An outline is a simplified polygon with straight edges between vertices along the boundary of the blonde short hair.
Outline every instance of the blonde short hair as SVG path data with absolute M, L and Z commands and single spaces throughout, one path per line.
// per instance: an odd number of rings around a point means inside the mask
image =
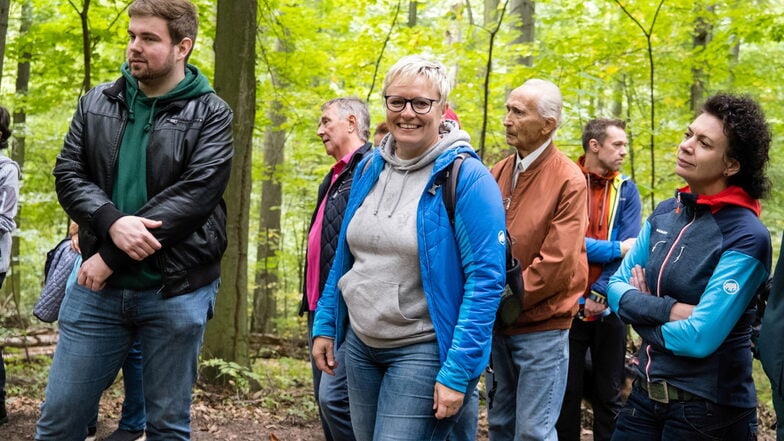
M 400 79 L 412 80 L 418 77 L 426 78 L 438 89 L 439 95 L 438 102 L 443 105 L 447 100 L 452 87 L 445 68 L 440 62 L 429 60 L 419 55 L 410 55 L 402 58 L 393 65 L 389 70 L 386 75 L 382 92 L 382 97 L 386 96 L 388 87 L 394 82 Z

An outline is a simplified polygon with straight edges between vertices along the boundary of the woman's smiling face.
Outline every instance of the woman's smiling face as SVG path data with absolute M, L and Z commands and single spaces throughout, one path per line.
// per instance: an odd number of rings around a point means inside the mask
M 390 84 L 385 91 L 385 95 L 389 97 L 401 97 L 407 100 L 418 98 L 424 98 L 428 100 L 435 100 L 427 113 L 421 114 L 414 112 L 410 102 L 406 103 L 401 111 L 391 111 L 385 104 L 387 124 L 396 143 L 396 155 L 402 159 L 412 159 L 422 154 L 438 140 L 439 134 L 439 127 L 443 117 L 444 105 L 440 103 L 439 89 L 426 78 L 418 76 L 413 78 L 399 78 Z

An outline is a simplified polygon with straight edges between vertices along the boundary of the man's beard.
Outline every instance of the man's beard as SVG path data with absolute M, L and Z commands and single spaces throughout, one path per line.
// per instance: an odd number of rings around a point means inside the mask
M 135 69 L 132 63 L 130 67 L 130 74 L 138 81 L 144 83 L 153 82 L 171 75 L 174 68 L 174 64 L 173 62 L 167 63 L 158 69 L 151 69 L 148 63 L 140 63 L 136 65 L 141 67 Z

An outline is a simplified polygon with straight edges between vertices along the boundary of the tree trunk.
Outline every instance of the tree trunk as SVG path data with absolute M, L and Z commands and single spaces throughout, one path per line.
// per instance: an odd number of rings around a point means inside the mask
M 275 100 L 270 107 L 269 115 L 270 125 L 265 133 L 264 150 L 264 176 L 262 180 L 257 255 L 257 266 L 254 293 L 254 302 L 251 327 L 252 332 L 265 333 L 274 332 L 272 319 L 276 317 L 277 305 L 275 295 L 278 289 L 278 276 L 277 271 L 278 254 L 280 250 L 280 232 L 281 218 L 282 188 L 279 180 L 276 176 L 278 167 L 282 164 L 284 159 L 285 133 L 281 127 L 286 121 L 286 117 L 281 111 L 284 104 Z M 278 87 L 277 81 L 273 79 L 273 83 Z
M 221 274 L 222 281 L 214 316 L 206 331 L 204 345 L 204 353 L 206 358 L 218 358 L 244 365 L 248 365 L 247 290 L 247 259 L 251 178 L 252 140 L 255 115 L 256 84 L 255 79 L 255 55 L 257 0 L 223 0 L 218 2 L 215 44 L 215 74 L 214 85 L 217 93 L 230 105 L 234 112 L 233 125 L 234 154 L 232 162 L 232 172 L 225 195 L 228 210 L 227 225 L 228 246 L 222 261 Z M 215 372 L 208 372 L 209 377 L 214 377 Z
M 415 0 L 409 1 L 408 18 L 407 26 L 412 27 L 416 26 L 417 22 L 417 10 L 418 2 Z
M 533 43 L 535 36 L 535 20 L 534 16 L 535 10 L 535 2 L 530 0 L 512 0 L 510 3 L 510 14 L 513 18 L 514 28 L 518 33 L 518 37 L 514 39 L 514 43 Z M 518 63 L 529 67 L 533 65 L 533 56 L 518 56 Z
M 691 69 L 692 73 L 692 83 L 690 89 L 690 98 L 691 110 L 696 115 L 704 99 L 705 85 L 705 74 L 703 69 L 701 68 L 702 62 L 696 61 Z M 693 37 L 693 43 L 694 53 L 701 53 L 705 51 L 707 45 L 711 38 L 712 27 L 703 15 L 698 12 Z M 710 15 L 715 8 L 714 6 L 708 6 L 706 12 Z
M 0 79 L 3 78 L 3 70 L 5 55 L 6 43 L 6 39 L 8 31 L 8 24 L 10 9 L 10 0 L 0 0 Z
M 258 333 L 274 333 L 273 319 L 277 316 L 276 295 L 279 289 L 278 266 L 280 248 L 281 222 L 282 188 L 277 169 L 283 164 L 286 134 L 283 127 L 287 120 L 283 111 L 284 103 L 274 98 L 267 112 L 270 122 L 265 132 L 263 152 L 263 171 L 261 189 L 261 202 L 259 216 L 259 224 L 253 307 L 251 322 L 251 331 Z M 271 82 L 274 89 L 281 89 L 287 86 L 275 69 L 270 67 Z M 278 38 L 274 49 L 279 52 L 289 52 L 293 50 L 288 41 Z
M 484 0 L 483 5 L 483 22 L 485 27 L 495 27 L 498 17 L 499 0 Z
M 32 55 L 29 51 L 25 51 L 19 57 L 15 87 L 16 97 L 15 101 L 16 106 L 13 112 L 13 124 L 15 128 L 13 138 L 13 149 L 10 157 L 18 163 L 20 170 L 24 170 L 26 144 L 25 131 L 27 111 L 26 106 L 31 70 L 31 59 Z M 17 306 L 21 290 L 21 274 L 17 271 L 19 260 L 19 239 L 12 242 L 10 279 L 9 287 L 13 290 Z M 19 35 L 26 36 L 32 26 L 33 14 L 32 3 L 28 0 L 22 4 L 22 10 Z M 18 231 L 23 229 L 24 221 L 23 211 L 24 207 L 21 203 L 17 210 L 16 223 Z
M 82 32 L 83 56 L 84 70 L 84 74 L 82 88 L 82 93 L 85 93 L 91 89 L 91 37 L 89 23 L 89 16 L 90 0 L 84 0 L 83 5 L 83 9 L 77 13 L 79 13 Z

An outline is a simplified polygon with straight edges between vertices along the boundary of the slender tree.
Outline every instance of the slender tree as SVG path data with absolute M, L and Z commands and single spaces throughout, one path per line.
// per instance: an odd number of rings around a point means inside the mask
M 649 146 L 651 174 L 650 175 L 650 187 L 652 190 L 655 186 L 655 122 L 655 74 L 654 53 L 652 40 L 653 32 L 655 25 L 663 4 L 665 0 L 660 0 L 657 7 L 650 25 L 647 29 L 629 11 L 619 0 L 613 0 L 621 9 L 635 24 L 642 32 L 646 39 L 648 60 L 649 62 L 649 96 L 650 112 L 649 116 L 650 132 L 650 142 Z M 655 207 L 654 193 L 651 191 L 650 198 L 651 210 Z
M 510 0 L 506 0 L 501 11 L 499 16 L 494 9 L 492 12 L 486 10 L 486 14 L 490 14 L 494 17 L 498 17 L 493 29 L 489 30 L 489 39 L 487 59 L 484 72 L 482 115 L 482 128 L 480 132 L 480 139 L 478 147 L 480 157 L 484 159 L 486 137 L 488 121 L 490 90 L 490 80 L 492 72 L 493 60 L 493 54 L 495 43 L 495 39 L 500 29 L 509 1 Z M 490 23 L 490 18 L 486 16 L 485 23 Z
M 257 266 L 254 290 L 254 299 L 251 326 L 252 332 L 268 333 L 273 331 L 273 320 L 276 316 L 277 308 L 276 296 L 279 282 L 278 271 L 279 253 L 281 249 L 281 207 L 283 199 L 282 186 L 279 174 L 285 158 L 286 135 L 284 127 L 287 119 L 279 93 L 286 86 L 279 71 L 271 67 L 270 72 L 275 97 L 268 111 L 269 125 L 264 133 L 263 158 L 263 175 L 261 187 L 261 201 L 259 217 L 259 229 L 257 237 Z M 281 38 L 275 42 L 275 52 L 283 53 L 291 51 L 290 42 Z
M 227 222 L 228 246 L 222 262 L 222 283 L 213 321 L 207 329 L 204 348 L 207 357 L 233 361 L 244 365 L 248 363 L 247 296 L 247 258 L 250 202 L 252 145 L 256 101 L 255 54 L 257 0 L 220 0 L 217 7 L 217 23 L 215 41 L 215 74 L 214 83 L 216 91 L 234 110 L 233 130 L 234 150 L 231 176 L 225 196 L 229 215 Z
M 704 52 L 711 37 L 711 25 L 704 15 L 705 12 L 712 13 L 715 7 L 711 5 L 707 7 L 703 13 L 698 12 L 694 27 L 695 27 L 692 41 L 694 53 L 700 53 Z M 701 63 L 697 62 L 691 68 L 693 77 L 690 92 L 691 111 L 696 114 L 704 99 L 705 85 L 705 73 Z
M 3 76 L 3 70 L 5 55 L 6 43 L 9 23 L 8 22 L 10 10 L 10 0 L 0 0 L 0 80 Z
M 531 0 L 511 0 L 509 6 L 511 15 L 517 18 L 512 22 L 517 35 L 513 42 L 519 44 L 529 44 L 535 42 L 535 2 Z M 529 67 L 533 65 L 533 55 L 522 55 L 518 57 L 518 63 Z
M 16 105 L 13 112 L 14 136 L 13 148 L 11 156 L 19 165 L 20 169 L 24 170 L 26 151 L 26 132 L 25 128 L 27 123 L 27 101 L 31 72 L 31 49 L 25 45 L 18 57 L 16 82 L 15 83 Z M 21 275 L 16 269 L 19 259 L 19 240 L 12 241 L 11 280 L 10 288 L 14 290 L 17 306 L 19 303 L 19 292 L 21 288 Z M 31 0 L 25 0 L 22 5 L 22 11 L 19 32 L 21 36 L 26 36 L 30 30 L 33 20 L 33 9 Z M 20 204 L 16 219 L 17 228 L 22 230 L 24 223 L 24 206 Z
M 84 93 L 92 87 L 91 70 L 91 38 L 89 22 L 89 13 L 91 0 L 84 0 L 80 10 L 73 1 L 69 0 L 69 3 L 77 13 L 79 15 L 82 34 L 82 43 L 83 67 L 84 74 L 81 93 Z

